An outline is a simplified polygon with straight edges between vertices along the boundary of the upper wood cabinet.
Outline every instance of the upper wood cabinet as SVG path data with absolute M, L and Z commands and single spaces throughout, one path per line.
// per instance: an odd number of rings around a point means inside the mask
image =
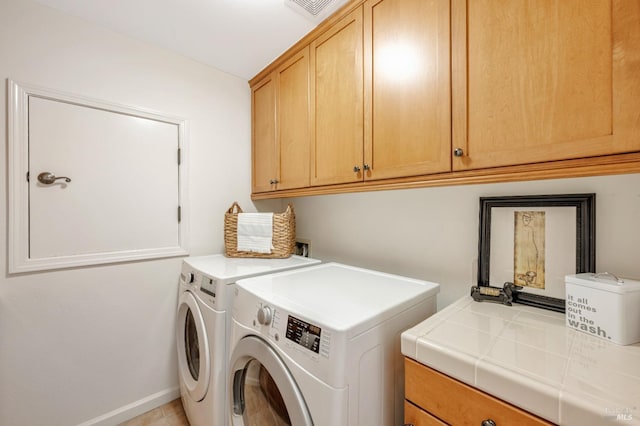
M 253 116 L 253 199 L 372 190 L 571 177 L 640 172 L 640 2 L 636 0 L 547 0 L 543 1 L 493 0 L 351 0 L 251 81 Z
M 532 163 L 615 154 L 640 150 L 640 9 L 638 0 L 562 0 L 533 2 L 480 0 L 452 0 L 453 56 L 453 147 L 462 149 L 463 156 L 453 158 L 453 170 L 464 170 Z
M 311 42 L 311 94 L 312 98 L 311 183 L 316 186 L 451 171 L 450 72 L 450 15 L 449 0 L 369 0 L 316 39 Z
M 252 191 L 256 193 L 269 191 L 274 189 L 274 181 L 277 176 L 276 166 L 277 162 L 276 145 L 276 113 L 275 96 L 276 92 L 274 74 L 272 73 L 251 88 L 252 94 Z
M 263 192 L 305 187 L 309 185 L 309 136 L 310 132 L 309 109 L 309 51 L 307 46 L 289 59 L 252 88 L 252 136 L 253 192 Z
M 280 156 L 277 189 L 284 189 L 297 188 L 309 186 L 309 151 L 310 123 L 309 74 L 309 48 L 304 48 L 276 70 L 276 87 L 278 135 L 279 149 L 277 150 Z
M 363 161 L 363 65 L 362 7 L 358 7 L 310 43 L 311 91 L 311 120 L 312 124 L 311 145 L 311 185 L 323 185 L 358 181 L 362 179 L 361 169 Z
M 451 171 L 450 30 L 450 0 L 369 0 L 364 3 L 364 51 L 365 89 L 364 156 L 365 180 L 420 175 Z

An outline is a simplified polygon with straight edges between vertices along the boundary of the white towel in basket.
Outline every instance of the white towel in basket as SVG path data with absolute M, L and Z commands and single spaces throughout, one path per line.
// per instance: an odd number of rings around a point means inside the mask
M 260 253 L 271 253 L 273 247 L 272 243 L 273 231 L 273 213 L 239 213 L 237 224 L 237 250 Z

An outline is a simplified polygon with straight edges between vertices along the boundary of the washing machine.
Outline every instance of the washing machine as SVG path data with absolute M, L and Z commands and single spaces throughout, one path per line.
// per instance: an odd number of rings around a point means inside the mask
M 403 424 L 404 376 L 400 340 L 401 333 L 435 313 L 438 284 L 335 263 L 328 263 L 298 270 L 241 280 L 235 286 L 232 313 L 231 354 L 229 364 L 229 421 L 232 426 L 251 425 L 338 426 L 342 425 L 383 426 Z
M 229 353 L 230 309 L 232 298 L 232 288 L 238 279 L 318 264 L 319 260 L 296 256 L 280 259 L 228 258 L 221 254 L 187 258 L 183 262 L 179 283 L 179 291 L 176 327 L 176 337 L 178 356 L 178 367 L 181 397 L 185 411 L 191 426 L 219 426 L 226 425 L 226 405 L 227 393 L 226 388 L 227 366 Z

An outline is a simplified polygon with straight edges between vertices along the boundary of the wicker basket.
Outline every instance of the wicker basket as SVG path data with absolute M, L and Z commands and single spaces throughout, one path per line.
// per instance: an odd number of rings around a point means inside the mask
M 273 238 L 272 242 L 273 248 L 271 253 L 261 253 L 237 250 L 237 230 L 238 214 L 243 212 L 237 202 L 235 201 L 225 214 L 224 225 L 225 255 L 229 257 L 266 258 L 287 258 L 295 251 L 295 215 L 292 204 L 289 204 L 283 213 L 273 213 Z

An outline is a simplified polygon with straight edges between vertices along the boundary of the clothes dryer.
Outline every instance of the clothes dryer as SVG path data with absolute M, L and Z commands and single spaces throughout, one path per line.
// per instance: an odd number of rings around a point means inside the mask
M 232 426 L 251 425 L 339 426 L 343 425 L 382 426 L 403 424 L 404 376 L 400 340 L 401 333 L 435 313 L 439 284 L 333 263 L 329 263 L 302 269 L 241 280 L 236 284 L 232 313 L 231 353 L 229 367 L 229 419 Z
M 188 258 L 183 261 L 180 278 L 176 328 L 180 390 L 184 408 L 191 426 L 222 426 L 226 424 L 226 383 L 229 349 L 230 313 L 232 289 L 238 279 L 317 264 L 319 260 L 296 256 L 279 259 L 227 258 L 223 254 Z

